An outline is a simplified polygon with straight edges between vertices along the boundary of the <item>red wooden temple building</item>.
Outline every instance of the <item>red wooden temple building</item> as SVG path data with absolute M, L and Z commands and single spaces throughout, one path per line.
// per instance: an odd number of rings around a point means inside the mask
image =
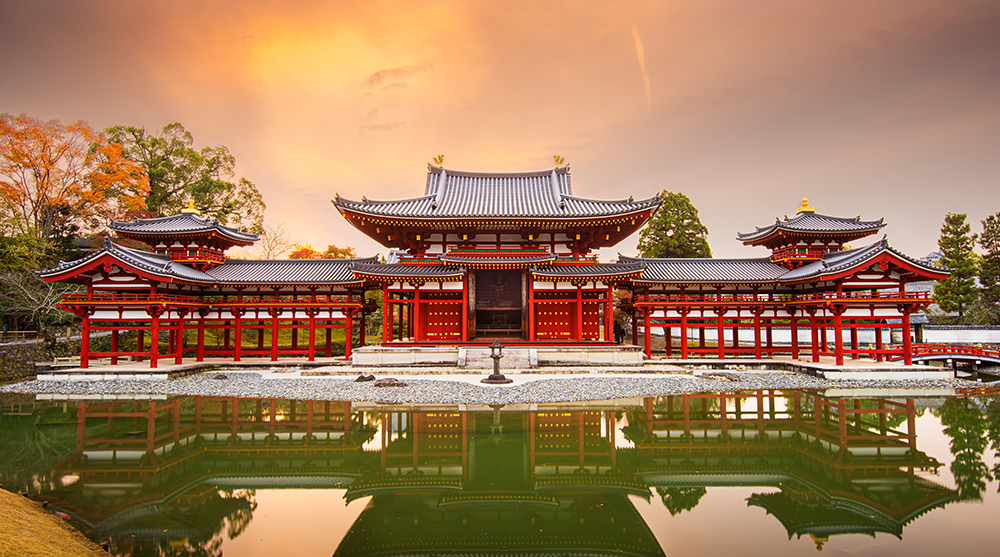
M 67 296 L 62 306 L 83 318 L 82 367 L 89 358 L 148 358 L 153 368 L 162 358 L 181 363 L 184 357 L 271 358 L 332 356 L 332 332 L 342 330 L 346 358 L 356 344 L 364 344 L 364 316 L 382 309 L 382 346 L 401 347 L 487 344 L 499 337 L 510 345 L 612 347 L 614 310 L 621 309 L 642 325 L 646 355 L 653 357 L 651 335 L 657 328 L 665 333 L 667 358 L 803 356 L 845 358 L 910 358 L 909 316 L 932 303 L 927 294 L 906 292 L 906 282 L 944 279 L 948 273 L 898 253 L 883 240 L 853 250 L 845 244 L 879 232 L 884 222 L 819 215 L 804 202 L 796 216 L 736 237 L 746 245 L 770 248 L 771 256 L 751 259 L 647 259 L 623 257 L 612 263 L 599 263 L 595 250 L 613 246 L 639 230 L 660 206 L 660 197 L 603 201 L 573 196 L 569 168 L 520 173 L 471 173 L 430 166 L 423 196 L 391 201 L 333 199 L 334 206 L 355 228 L 393 251 L 389 262 L 381 263 L 374 258 L 341 260 L 236 260 L 223 257 L 228 247 L 252 245 L 257 236 L 215 222 L 191 208 L 175 216 L 110 223 L 117 236 L 147 243 L 153 251 L 136 250 L 109 241 L 101 251 L 43 272 L 44 280 L 85 284 L 86 292 Z M 91 352 L 86 340 L 90 331 L 111 331 L 111 351 Z M 365 304 L 365 291 L 382 290 L 382 308 Z M 631 290 L 631 300 L 615 309 L 614 290 Z M 121 346 L 119 335 L 134 330 L 139 338 Z M 903 347 L 890 345 L 892 331 L 901 332 Z M 857 335 L 862 329 L 875 335 L 866 346 Z M 279 333 L 288 330 L 292 342 L 279 342 Z M 633 344 L 639 345 L 639 327 L 633 326 Z

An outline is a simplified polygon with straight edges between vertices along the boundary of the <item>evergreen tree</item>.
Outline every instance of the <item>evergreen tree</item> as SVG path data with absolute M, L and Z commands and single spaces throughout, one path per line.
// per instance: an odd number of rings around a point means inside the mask
M 977 291 L 974 280 L 976 272 L 975 256 L 973 252 L 976 236 L 970 234 L 970 225 L 965 222 L 967 214 L 948 213 L 942 227 L 938 245 L 943 255 L 940 261 L 942 266 L 951 270 L 949 277 L 935 286 L 935 300 L 945 312 L 957 312 L 961 324 L 965 310 L 977 300 Z
M 979 405 L 977 398 L 950 398 L 939 408 L 937 413 L 944 428 L 943 432 L 950 438 L 950 449 L 955 459 L 950 466 L 961 500 L 981 500 L 983 492 L 992 476 L 989 468 L 982 458 L 989 443 L 987 436 L 990 424 L 987 415 Z
M 981 303 L 988 320 L 992 324 L 1000 323 L 1000 213 L 989 216 L 982 221 L 983 231 L 979 239 L 979 243 L 984 252 L 979 271 L 979 278 L 981 289 L 980 293 Z
M 641 232 L 638 247 L 640 256 L 646 258 L 707 258 L 713 256 L 707 240 L 708 230 L 701 222 L 697 210 L 685 194 L 665 190 L 660 193 L 663 203 L 654 217 Z

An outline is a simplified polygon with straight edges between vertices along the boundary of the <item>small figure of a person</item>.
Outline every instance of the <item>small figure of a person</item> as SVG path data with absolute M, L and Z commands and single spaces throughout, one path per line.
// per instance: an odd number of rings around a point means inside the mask
M 615 344 L 622 344 L 624 337 L 624 330 L 620 323 L 616 321 L 614 325 L 613 331 Z

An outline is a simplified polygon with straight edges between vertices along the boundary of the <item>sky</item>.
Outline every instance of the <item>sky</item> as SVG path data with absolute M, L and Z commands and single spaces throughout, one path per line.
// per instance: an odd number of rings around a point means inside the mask
M 264 1 L 0 0 L 0 111 L 68 122 L 83 119 L 97 129 L 117 124 L 156 128 L 179 121 L 193 134 L 197 146 L 226 145 L 237 159 L 237 173 L 256 183 L 267 205 L 265 223 L 283 226 L 292 240 L 322 249 L 329 244 L 353 246 L 364 256 L 388 251 L 347 224 L 329 201 L 337 194 L 350 199 L 403 199 L 422 195 L 429 161 L 438 154 L 454 170 L 511 172 L 550 169 L 556 154 L 570 162 L 575 196 L 600 199 L 647 198 L 664 189 L 686 193 L 699 210 L 715 257 L 764 257 L 767 250 L 742 246 L 734 236 L 793 213 L 804 196 L 822 214 L 885 220 L 890 245 L 917 258 L 934 250 L 946 212 L 967 213 L 975 233 L 986 216 L 1000 211 L 1000 2 L 967 0 L 869 0 L 451 1 Z M 600 255 L 635 254 L 636 234 Z

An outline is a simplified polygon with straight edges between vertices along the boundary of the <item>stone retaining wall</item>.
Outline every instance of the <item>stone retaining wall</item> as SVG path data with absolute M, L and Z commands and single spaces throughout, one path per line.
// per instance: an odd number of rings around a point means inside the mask
M 53 361 L 56 357 L 70 357 L 79 356 L 81 344 L 79 339 L 68 340 L 64 339 L 55 339 L 47 342 L 43 341 L 28 343 L 19 343 L 0 346 L 0 384 L 32 378 L 35 376 L 35 362 Z M 106 336 L 93 336 L 90 341 L 91 350 L 96 352 L 103 351 L 110 351 L 111 338 Z

